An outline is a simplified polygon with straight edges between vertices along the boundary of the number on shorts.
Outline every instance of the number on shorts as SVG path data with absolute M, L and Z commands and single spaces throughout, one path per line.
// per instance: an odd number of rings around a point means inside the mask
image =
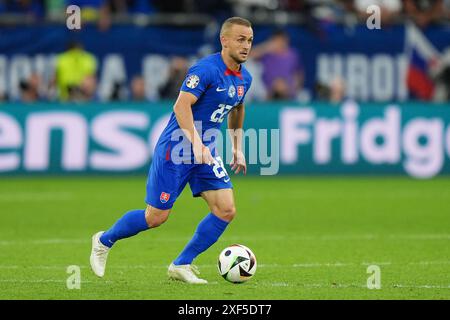
M 220 179 L 226 176 L 228 176 L 228 174 L 226 170 L 222 160 L 220 157 L 215 157 L 214 160 L 213 171 L 216 177 Z

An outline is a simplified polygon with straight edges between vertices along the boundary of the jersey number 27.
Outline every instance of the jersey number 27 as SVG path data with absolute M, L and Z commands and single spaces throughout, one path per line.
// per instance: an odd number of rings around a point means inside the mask
M 213 122 L 218 123 L 222 123 L 226 114 L 233 108 L 233 106 L 224 104 L 220 104 L 218 109 L 213 112 L 210 119 Z

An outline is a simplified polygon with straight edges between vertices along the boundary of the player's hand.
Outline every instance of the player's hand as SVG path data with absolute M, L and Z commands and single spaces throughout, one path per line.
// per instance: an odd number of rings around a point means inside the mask
M 214 159 L 209 148 L 210 147 L 204 146 L 202 152 L 202 157 L 203 161 L 202 163 L 210 165 L 213 165 L 214 163 Z
M 195 162 L 198 163 L 212 165 L 214 162 L 214 158 L 212 157 L 210 149 L 202 144 L 199 148 L 194 148 L 194 152 Z
M 233 151 L 233 158 L 230 164 L 232 172 L 233 170 L 235 174 L 237 174 L 242 170 L 245 176 L 247 170 L 246 161 L 245 157 L 242 151 L 238 150 L 239 151 Z

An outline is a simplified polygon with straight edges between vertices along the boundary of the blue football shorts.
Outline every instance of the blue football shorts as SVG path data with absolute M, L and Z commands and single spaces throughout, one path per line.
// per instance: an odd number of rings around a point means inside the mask
M 149 171 L 146 187 L 146 203 L 156 208 L 163 210 L 171 208 L 180 194 L 181 194 L 187 183 L 189 183 L 193 196 L 198 197 L 202 192 L 210 190 L 229 189 L 233 187 L 222 160 L 219 156 L 215 157 L 214 165 L 202 164 L 176 164 L 159 155 L 155 155 L 152 161 Z

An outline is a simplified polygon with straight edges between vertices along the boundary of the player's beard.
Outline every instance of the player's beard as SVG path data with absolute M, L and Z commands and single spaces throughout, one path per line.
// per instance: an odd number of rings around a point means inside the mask
M 237 54 L 230 54 L 230 56 L 236 63 L 241 64 L 245 62 L 246 62 L 247 58 L 242 59 L 239 54 L 240 53 L 235 53 Z

